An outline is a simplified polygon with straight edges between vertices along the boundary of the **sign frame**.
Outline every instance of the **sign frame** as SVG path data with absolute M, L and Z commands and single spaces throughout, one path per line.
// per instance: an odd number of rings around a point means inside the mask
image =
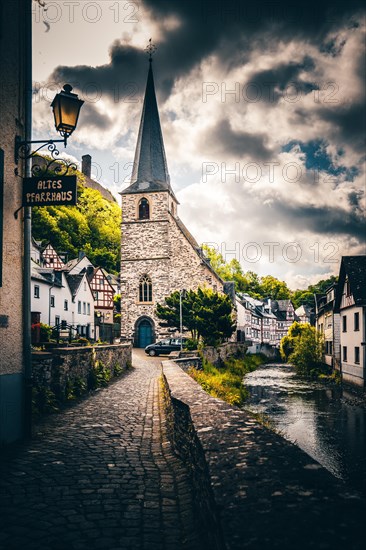
M 29 177 L 23 179 L 22 202 L 22 207 L 47 206 L 73 206 L 77 204 L 77 175 L 67 176 L 53 176 L 47 175 Z

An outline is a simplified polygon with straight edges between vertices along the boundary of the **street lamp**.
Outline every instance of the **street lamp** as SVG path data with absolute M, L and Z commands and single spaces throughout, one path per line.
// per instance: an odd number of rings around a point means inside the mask
M 56 129 L 64 139 L 60 140 L 47 140 L 25 141 L 18 136 L 15 137 L 15 164 L 18 164 L 20 158 L 26 159 L 30 158 L 41 149 L 47 146 L 51 153 L 58 155 L 55 143 L 64 143 L 65 148 L 67 145 L 67 140 L 76 128 L 78 121 L 80 110 L 85 101 L 79 99 L 77 94 L 72 93 L 72 86 L 65 84 L 62 91 L 56 95 L 51 105 L 53 112 Z M 35 151 L 31 151 L 31 145 L 35 144 L 40 145 Z M 19 153 L 23 150 L 23 156 Z
M 56 159 L 59 154 L 55 143 L 63 142 L 66 148 L 67 139 L 76 128 L 80 109 L 84 102 L 75 94 L 71 93 L 71 86 L 65 85 L 63 91 L 57 94 L 52 104 L 56 128 L 63 138 L 62 140 L 45 140 L 31 141 L 32 114 L 31 93 L 32 86 L 31 63 L 31 50 L 32 46 L 31 35 L 31 15 L 28 9 L 25 40 L 27 41 L 26 83 L 27 97 L 26 104 L 25 137 L 24 141 L 20 136 L 15 136 L 14 159 L 16 166 L 21 157 L 25 162 L 24 169 L 25 177 L 30 177 L 33 171 L 31 160 L 41 149 L 47 146 L 52 158 Z M 32 433 L 32 368 L 31 345 L 31 209 L 28 205 L 24 210 L 23 233 L 23 244 L 24 248 L 23 267 L 23 319 L 24 377 L 25 385 L 24 392 L 24 432 L 26 437 L 30 438 Z M 32 145 L 38 144 L 36 150 L 32 151 Z M 73 164 L 67 164 L 67 171 Z M 17 166 L 14 173 L 18 175 Z M 18 212 L 14 213 L 15 218 Z
M 80 110 L 84 102 L 78 98 L 78 94 L 72 93 L 72 86 L 68 84 L 65 84 L 62 91 L 56 95 L 51 105 L 54 115 L 56 129 L 64 138 L 65 148 L 66 146 L 68 137 L 71 135 L 77 126 Z

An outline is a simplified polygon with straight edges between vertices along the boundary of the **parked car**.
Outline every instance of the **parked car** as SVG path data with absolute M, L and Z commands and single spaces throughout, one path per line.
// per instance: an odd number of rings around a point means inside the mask
M 152 344 L 148 345 L 145 349 L 145 353 L 151 356 L 156 356 L 165 354 L 166 355 L 170 354 L 173 351 L 179 351 L 181 348 L 181 338 L 168 338 Z M 184 348 L 186 340 L 186 338 L 182 338 L 182 343 Z

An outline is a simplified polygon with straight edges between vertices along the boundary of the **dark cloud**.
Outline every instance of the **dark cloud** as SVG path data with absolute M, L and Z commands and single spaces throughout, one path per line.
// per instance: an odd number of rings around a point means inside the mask
M 261 161 L 269 160 L 272 156 L 273 152 L 267 147 L 266 143 L 267 139 L 265 135 L 259 133 L 255 134 L 242 131 L 234 131 L 227 120 L 221 120 L 214 128 L 210 128 L 205 134 L 205 140 L 206 148 L 209 148 L 212 152 L 217 154 L 232 155 L 239 160 L 244 157 L 251 157 L 251 159 Z
M 57 67 L 49 79 L 61 83 L 68 82 L 80 92 L 87 101 L 93 101 L 96 96 L 105 94 L 116 102 L 136 102 L 138 97 L 142 94 L 146 80 L 147 65 L 145 52 L 127 45 L 122 45 L 117 41 L 110 47 L 110 63 L 108 64 L 96 67 L 88 66 L 77 66 L 73 67 L 61 66 Z
M 307 230 L 315 233 L 329 235 L 347 235 L 351 237 L 355 237 L 360 243 L 364 243 L 364 237 L 366 230 L 366 226 L 365 217 L 354 209 L 349 211 L 339 208 L 332 208 L 324 206 L 295 206 L 283 203 L 278 204 L 274 207 L 282 221 L 282 223 L 293 224 L 294 227 L 298 227 L 305 231 Z
M 112 126 L 113 122 L 105 113 L 103 115 L 99 113 L 93 103 L 85 103 L 82 110 L 82 119 L 83 125 L 89 127 L 93 127 L 103 131 L 108 129 Z
M 344 106 L 344 105 L 335 104 L 333 108 L 328 107 L 319 109 L 317 115 L 325 121 L 331 123 L 334 129 L 333 132 L 333 137 L 337 137 L 340 143 L 345 143 L 363 154 L 365 147 L 365 105 L 360 103 L 355 103 L 353 104 Z
M 213 53 L 227 66 L 243 64 L 250 51 L 258 47 L 259 33 L 265 38 L 266 47 L 272 41 L 274 46 L 279 39 L 294 38 L 297 34 L 306 36 L 308 40 L 316 39 L 342 17 L 349 16 L 363 4 L 358 0 L 348 0 L 348 2 L 274 2 L 270 1 L 248 2 L 240 0 L 144 0 L 143 5 L 151 10 L 150 16 L 158 21 L 163 16 L 175 15 L 180 21 L 179 27 L 165 33 L 163 41 L 159 46 L 157 69 L 158 69 L 157 88 L 163 101 L 169 96 L 175 79 L 187 73 L 207 56 Z M 115 41 L 110 50 L 111 60 L 109 64 L 97 67 L 58 67 L 52 76 L 53 80 L 79 82 L 81 87 L 89 83 L 96 83 L 103 92 L 114 98 L 116 94 L 121 98 L 125 86 L 131 82 L 136 89 L 136 94 L 141 94 L 145 83 L 146 67 L 146 55 L 143 51 Z M 274 72 L 272 77 L 284 83 L 301 68 L 290 64 L 289 68 L 283 67 Z
M 315 66 L 314 62 L 310 57 L 305 57 L 302 63 L 296 63 L 290 62 L 281 64 L 274 68 L 263 71 L 252 73 L 248 79 L 248 83 L 261 93 L 261 99 L 271 104 L 280 100 L 284 95 L 285 90 L 289 96 L 302 94 L 305 95 L 318 87 L 317 83 L 307 82 L 299 79 L 301 73 L 311 71 Z

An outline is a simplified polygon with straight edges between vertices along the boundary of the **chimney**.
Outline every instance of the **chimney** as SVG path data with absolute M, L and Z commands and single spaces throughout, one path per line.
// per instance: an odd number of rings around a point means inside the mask
M 91 178 L 91 171 L 92 157 L 88 154 L 82 156 L 82 172 L 86 177 Z

